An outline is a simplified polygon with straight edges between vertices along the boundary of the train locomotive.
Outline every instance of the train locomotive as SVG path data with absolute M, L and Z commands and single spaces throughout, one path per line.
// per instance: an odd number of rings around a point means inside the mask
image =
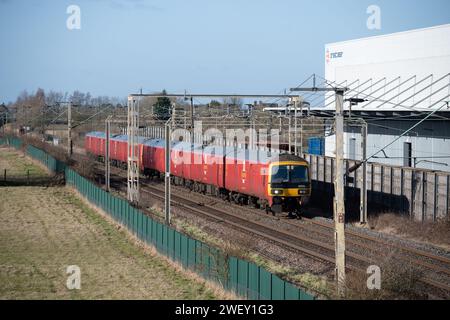
M 311 182 L 308 162 L 299 156 L 242 148 L 193 144 L 181 141 L 171 141 L 171 182 L 176 185 L 184 186 L 194 191 L 211 194 L 243 205 L 248 204 L 272 214 L 286 212 L 290 215 L 300 215 L 302 210 L 308 203 L 311 193 Z M 149 177 L 163 177 L 165 169 L 165 139 L 138 137 L 139 150 L 138 154 L 141 173 Z M 128 137 L 124 135 L 111 135 L 110 140 L 110 160 L 113 165 L 124 168 L 127 166 L 127 145 Z M 104 132 L 90 132 L 85 135 L 85 148 L 88 153 L 93 155 L 104 161 L 106 139 Z

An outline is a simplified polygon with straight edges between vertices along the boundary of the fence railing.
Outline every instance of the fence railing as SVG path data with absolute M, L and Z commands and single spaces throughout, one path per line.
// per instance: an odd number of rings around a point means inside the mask
M 24 170 L 15 170 L 0 168 L 0 186 L 42 186 L 42 185 L 46 186 L 63 183 L 63 179 L 55 179 L 55 177 L 50 176 L 41 172 L 37 172 L 33 170 L 28 169 Z
M 112 195 L 97 186 L 45 152 L 32 146 L 27 146 L 27 153 L 31 156 L 45 164 L 53 173 L 63 169 L 65 173 L 66 184 L 75 188 L 90 202 L 101 209 L 109 215 L 118 223 L 124 226 L 132 233 L 142 241 L 155 247 L 157 251 L 174 261 L 179 263 L 185 268 L 193 271 L 206 279 L 214 281 L 223 286 L 227 290 L 248 299 L 295 300 L 313 300 L 314 296 L 273 274 L 262 267 L 248 261 L 228 255 L 222 251 L 198 240 L 192 238 L 152 218 L 129 204 L 126 200 Z M 0 139 L 0 143 L 8 143 L 19 149 L 22 145 L 20 139 L 13 138 L 6 141 Z
M 442 219 L 450 219 L 450 174 L 446 172 L 392 166 L 376 163 L 367 163 L 367 180 L 368 202 L 371 208 L 380 211 L 389 211 L 407 214 L 412 218 L 419 221 L 436 221 Z M 319 199 L 320 203 L 327 203 L 332 204 L 333 186 L 335 176 L 334 167 L 335 158 L 307 154 L 305 158 L 309 161 L 311 170 L 311 177 L 313 181 L 313 196 Z M 355 210 L 359 210 L 359 202 L 361 183 L 362 167 L 348 175 L 354 182 L 346 181 L 346 202 L 350 208 L 353 204 Z M 347 169 L 352 167 L 357 161 L 345 160 L 345 165 Z

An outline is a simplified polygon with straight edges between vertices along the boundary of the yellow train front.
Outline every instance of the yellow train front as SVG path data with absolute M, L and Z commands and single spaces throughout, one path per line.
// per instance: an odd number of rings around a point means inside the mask
M 267 188 L 267 192 L 269 199 L 270 211 L 274 214 L 284 212 L 288 212 L 290 216 L 301 214 L 301 210 L 308 204 L 311 193 L 311 183 L 309 165 L 306 160 L 298 156 L 287 154 L 281 154 L 277 160 L 269 164 L 269 171 Z

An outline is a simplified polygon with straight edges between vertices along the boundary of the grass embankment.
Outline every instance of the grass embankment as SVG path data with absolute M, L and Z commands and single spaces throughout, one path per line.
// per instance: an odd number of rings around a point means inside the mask
M 150 250 L 138 246 L 128 235 L 126 231 L 104 219 L 100 214 L 89 207 L 70 189 L 63 187 L 2 187 L 0 191 L 0 299 L 207 299 L 222 298 L 202 281 L 184 273 Z M 43 170 L 16 152 L 1 149 L 1 163 L 10 170 L 20 170 L 26 168 L 38 171 Z M 66 286 L 67 277 L 66 270 L 69 265 L 78 265 L 81 271 L 81 290 L 68 290 Z

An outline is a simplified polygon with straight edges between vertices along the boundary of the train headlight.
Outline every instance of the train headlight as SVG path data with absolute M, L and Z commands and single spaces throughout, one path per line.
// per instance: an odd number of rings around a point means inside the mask
M 299 195 L 303 195 L 307 194 L 307 190 L 301 189 L 299 189 L 298 192 Z
M 277 195 L 281 195 L 283 194 L 283 190 L 276 189 L 272 189 L 272 194 Z

